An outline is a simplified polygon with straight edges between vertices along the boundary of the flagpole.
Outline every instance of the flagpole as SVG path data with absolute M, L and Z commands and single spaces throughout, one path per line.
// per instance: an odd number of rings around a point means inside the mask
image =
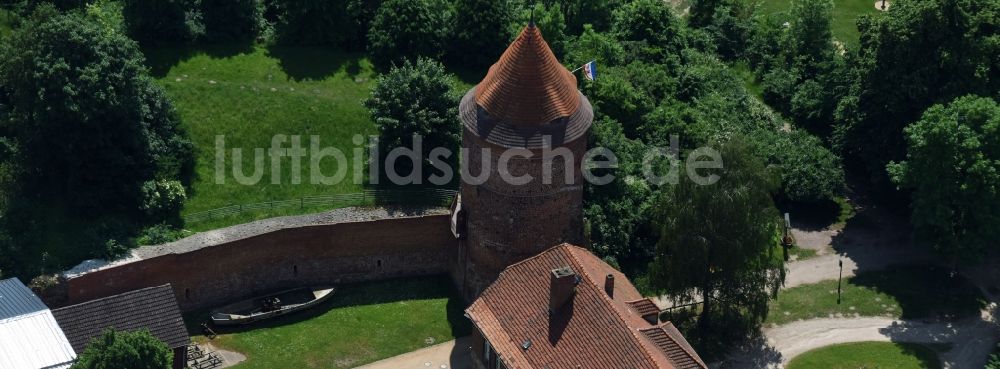
M 583 68 L 587 65 L 596 61 L 596 60 L 597 59 L 593 60 L 584 64 L 577 68 L 571 71 L 571 73 L 575 73 Z

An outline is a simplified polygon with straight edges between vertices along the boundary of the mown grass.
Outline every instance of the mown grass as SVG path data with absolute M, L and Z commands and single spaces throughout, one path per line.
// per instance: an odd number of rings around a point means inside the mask
M 355 139 L 377 134 L 377 129 L 363 104 L 373 87 L 378 75 L 364 54 L 312 47 L 266 47 L 258 45 L 158 46 L 144 51 L 151 71 L 179 111 L 184 125 L 197 149 L 196 178 L 182 213 L 187 214 L 234 205 L 298 199 L 304 197 L 360 192 L 365 188 L 369 178 L 363 161 L 368 159 L 364 144 L 358 145 Z M 292 136 L 300 136 L 301 147 L 310 151 L 310 137 L 318 137 L 321 148 L 336 147 L 346 154 L 348 163 L 345 180 L 332 185 L 316 184 L 311 181 L 311 153 L 301 161 L 300 184 L 293 183 L 290 158 L 283 159 L 275 179 L 267 152 L 275 135 L 287 135 L 282 147 L 289 147 Z M 300 214 L 326 210 L 331 207 L 306 207 L 274 211 L 261 211 L 190 225 L 192 230 L 203 230 L 226 226 L 271 216 Z M 254 149 L 263 149 L 262 177 L 253 185 L 239 184 L 234 177 L 233 148 L 242 150 L 241 168 L 244 174 L 254 173 Z M 454 78 L 455 93 L 462 94 L 483 76 L 459 69 Z M 217 181 L 217 138 L 222 135 L 225 141 L 224 184 Z M 328 157 L 320 162 L 321 173 L 331 177 L 339 169 L 336 159 Z M 356 175 L 361 175 L 361 182 L 353 181 Z
M 791 360 L 787 369 L 847 369 L 868 368 L 891 369 L 937 369 L 941 367 L 937 353 L 929 347 L 917 344 L 889 342 L 859 342 L 834 345 L 806 352 Z
M 853 277 L 844 279 L 841 293 L 842 297 L 841 304 L 837 303 L 838 280 L 834 280 L 794 287 L 781 291 L 771 305 L 767 324 L 780 325 L 799 320 L 846 316 L 882 316 L 900 319 L 955 319 L 976 315 L 986 305 L 986 300 L 975 286 L 960 276 L 952 277 L 943 269 L 931 266 L 897 266 L 884 271 L 863 273 Z
M 863 14 L 874 14 L 882 12 L 875 8 L 875 0 L 834 0 L 834 7 L 832 13 L 832 18 L 831 27 L 834 38 L 844 43 L 845 45 L 854 46 L 858 45 L 860 35 L 856 25 L 857 18 Z M 789 19 L 788 15 L 791 7 L 791 0 L 760 0 L 760 6 L 759 11 L 768 14 L 775 14 L 785 20 Z
M 332 300 L 310 310 L 231 330 L 218 329 L 219 336 L 210 342 L 218 348 L 240 352 L 247 356 L 247 360 L 234 368 L 241 369 L 351 368 L 470 334 L 472 325 L 463 316 L 464 304 L 446 276 L 439 276 L 341 285 Z M 207 318 L 205 313 L 186 317 L 191 334 L 200 332 L 198 325 Z M 199 335 L 194 338 L 196 342 L 206 342 L 207 338 Z
M 350 156 L 358 146 L 351 140 L 356 135 L 368 136 L 377 132 L 362 103 L 371 89 L 374 75 L 371 64 L 361 55 L 316 48 L 291 48 L 269 49 L 261 47 L 212 46 L 195 48 L 166 47 L 145 51 L 152 71 L 179 111 L 188 132 L 197 149 L 196 178 L 183 212 L 191 213 L 234 204 L 253 203 L 360 191 L 363 186 L 351 180 L 356 169 Z M 331 185 L 311 184 L 309 157 L 302 161 L 301 184 L 292 183 L 290 159 L 285 158 L 273 184 L 271 161 L 264 157 L 260 182 L 250 185 L 238 184 L 233 175 L 232 148 L 243 149 L 242 169 L 248 174 L 254 172 L 254 148 L 263 149 L 265 155 L 275 135 L 288 135 L 283 147 L 289 147 L 291 136 L 300 136 L 302 146 L 308 150 L 311 136 L 317 136 L 321 147 L 336 147 L 348 155 L 347 180 Z M 216 137 L 224 136 L 226 150 L 225 183 L 216 182 Z M 329 176 L 338 170 L 336 160 L 328 159 L 321 162 L 322 173 Z

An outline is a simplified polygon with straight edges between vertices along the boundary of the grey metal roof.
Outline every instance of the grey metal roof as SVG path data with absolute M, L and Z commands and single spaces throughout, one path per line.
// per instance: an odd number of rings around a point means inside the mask
M 75 350 L 82 352 L 92 339 L 102 334 L 105 329 L 112 328 L 121 331 L 149 330 L 151 334 L 171 348 L 175 348 L 187 345 L 190 340 L 172 289 L 169 284 L 141 289 L 57 309 L 52 312 Z
M 76 354 L 54 318 L 51 312 L 33 292 L 17 279 L 0 280 L 0 369 L 57 369 L 68 368 L 76 358 Z
M 36 295 L 19 280 L 15 278 L 0 280 L 0 321 L 15 317 L 49 309 Z

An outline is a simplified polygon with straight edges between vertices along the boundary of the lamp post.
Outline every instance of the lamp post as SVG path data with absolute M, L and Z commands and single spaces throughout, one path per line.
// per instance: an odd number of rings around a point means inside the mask
M 842 282 L 843 260 L 841 259 L 838 261 L 840 270 L 839 269 L 838 286 L 838 295 L 837 304 L 840 305 L 842 300 L 842 294 L 841 296 L 842 286 Z

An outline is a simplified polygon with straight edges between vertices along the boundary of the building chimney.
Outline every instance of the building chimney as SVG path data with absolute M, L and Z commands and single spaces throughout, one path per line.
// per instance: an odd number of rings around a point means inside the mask
M 569 301 L 573 298 L 578 280 L 576 273 L 568 266 L 551 270 L 550 303 L 549 310 L 550 314 L 554 314 Z
M 614 297 L 614 291 L 615 279 L 614 275 L 609 273 L 606 276 L 605 282 L 604 289 L 608 296 L 613 299 Z

